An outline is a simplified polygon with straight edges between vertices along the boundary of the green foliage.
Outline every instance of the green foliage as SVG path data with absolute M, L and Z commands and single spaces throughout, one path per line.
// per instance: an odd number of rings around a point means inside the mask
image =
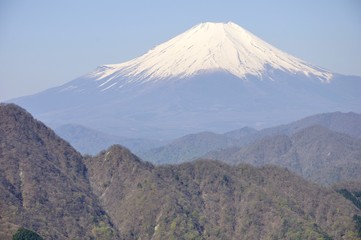
M 285 217 L 290 219 L 284 221 L 283 223 L 283 227 L 284 227 L 282 235 L 277 237 L 277 239 L 297 239 L 302 240 L 307 239 L 328 240 L 332 240 L 332 238 L 325 232 L 315 223 L 309 222 L 301 222 L 296 219 L 291 219 L 293 218 Z
M 43 238 L 36 233 L 30 230 L 23 228 L 19 228 L 15 234 L 14 234 L 12 239 L 15 240 L 43 240 Z
M 180 214 L 177 215 L 175 215 L 175 217 L 171 222 L 169 229 L 170 237 L 176 239 L 202 239 L 201 234 L 197 229 L 197 222 L 194 222 L 195 218 L 194 220 L 191 216 Z
M 361 237 L 361 216 L 355 215 L 354 215 L 353 219 L 355 223 L 357 232 L 358 233 L 358 237 Z
M 108 240 L 113 239 L 114 235 L 114 233 L 112 229 L 106 223 L 102 221 L 101 221 L 93 227 L 92 232 L 96 239 L 103 240 Z

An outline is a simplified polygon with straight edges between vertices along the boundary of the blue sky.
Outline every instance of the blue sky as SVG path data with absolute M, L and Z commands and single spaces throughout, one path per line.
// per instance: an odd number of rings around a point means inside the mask
M 278 48 L 306 61 L 338 73 L 361 76 L 361 0 L 308 0 L 298 1 L 280 0 L 276 1 L 258 0 L 249 1 L 203 0 L 192 1 L 186 0 L 167 1 L 163 0 L 141 1 L 137 0 L 117 1 L 64 0 L 60 1 L 32 0 L 0 0 L 0 101 L 16 97 L 35 93 L 50 87 L 58 86 L 90 71 L 99 65 L 126 61 L 141 55 L 151 48 L 181 33 L 200 22 L 234 22 Z

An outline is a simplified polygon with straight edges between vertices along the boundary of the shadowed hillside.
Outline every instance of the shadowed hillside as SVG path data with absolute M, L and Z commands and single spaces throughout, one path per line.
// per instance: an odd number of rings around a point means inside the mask
M 171 163 L 180 163 L 190 161 L 201 157 L 210 152 L 221 151 L 221 155 L 223 154 L 221 150 L 232 151 L 236 151 L 241 147 L 267 137 L 282 135 L 290 136 L 306 128 L 316 125 L 322 126 L 333 131 L 346 134 L 357 139 L 361 137 L 361 115 L 352 112 L 348 113 L 335 112 L 333 113 L 326 113 L 314 115 L 291 123 L 270 128 L 263 129 L 258 131 L 254 129 L 246 127 L 222 134 L 217 134 L 210 132 L 204 132 L 187 135 L 177 139 L 163 146 L 147 150 L 140 151 L 136 148 L 138 154 L 145 160 L 158 164 Z
M 0 239 L 10 239 L 19 227 L 23 227 L 34 230 L 45 239 L 118 239 L 116 230 L 112 228 L 112 223 L 95 196 L 91 191 L 90 185 L 87 176 L 87 171 L 81 155 L 77 152 L 66 142 L 56 136 L 54 132 L 41 123 L 37 121 L 26 111 L 12 104 L 7 105 L 1 104 L 0 109 L 0 223 Z
M 337 182 L 348 181 L 357 181 L 361 180 L 361 144 L 361 140 L 349 136 L 345 134 L 334 132 L 320 126 L 313 126 L 302 130 L 290 136 L 284 135 L 279 135 L 263 138 L 241 148 L 231 148 L 217 151 L 207 154 L 207 157 L 224 161 L 232 164 L 247 163 L 259 166 L 270 164 L 286 167 L 305 178 L 324 185 L 329 185 Z
M 7 240 L 14 234 L 38 234 L 45 239 L 97 239 L 101 240 L 118 239 L 278 239 L 361 239 L 361 211 L 358 206 L 358 188 L 353 185 L 331 189 L 322 187 L 309 182 L 283 168 L 267 165 L 259 168 L 244 164 L 232 166 L 218 161 L 203 160 L 177 165 L 165 165 L 155 166 L 138 158 L 125 148 L 117 145 L 101 152 L 95 157 L 83 157 L 51 130 L 36 120 L 24 110 L 14 105 L 0 105 L 0 238 Z M 289 144 L 274 149 L 274 154 L 287 153 L 293 146 L 294 139 L 311 139 L 312 137 L 325 136 L 331 139 L 328 130 L 316 128 L 304 138 L 303 134 L 280 138 L 272 143 L 276 146 L 284 142 Z M 347 145 L 351 148 L 356 146 L 352 141 Z

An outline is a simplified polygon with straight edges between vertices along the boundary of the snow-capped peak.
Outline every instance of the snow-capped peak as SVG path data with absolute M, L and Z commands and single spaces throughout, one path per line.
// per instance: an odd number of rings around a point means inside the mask
M 132 60 L 119 64 L 105 65 L 97 69 L 93 74 L 99 80 L 107 78 L 106 82 L 119 76 L 129 77 L 143 81 L 150 81 L 176 77 L 181 78 L 195 75 L 201 72 L 210 71 L 225 71 L 242 78 L 249 74 L 259 76 L 264 75 L 269 67 L 276 69 L 293 73 L 299 73 L 307 75 L 313 75 L 317 77 L 322 81 L 328 81 L 333 77 L 331 73 L 319 68 L 315 67 L 272 46 L 236 24 L 231 22 L 227 23 L 215 23 L 205 22 L 197 25 L 185 32 L 164 43 L 157 46 L 145 54 Z

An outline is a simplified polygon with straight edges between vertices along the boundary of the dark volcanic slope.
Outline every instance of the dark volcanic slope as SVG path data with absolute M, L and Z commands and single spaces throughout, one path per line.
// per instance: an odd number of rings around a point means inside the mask
M 82 156 L 77 152 L 66 142 L 56 136 L 54 132 L 41 123 L 32 118 L 29 113 L 13 104 L 2 105 L 0 107 L 0 233 L 0 239 L 11 239 L 11 235 L 21 226 L 34 230 L 46 239 L 91 239 L 95 237 L 99 239 L 117 239 L 117 232 L 113 229 L 108 217 L 98 202 L 96 196 L 92 194 L 85 166 L 82 161 Z
M 258 168 L 247 165 L 231 166 L 219 162 L 203 160 L 179 165 L 165 165 L 156 167 L 140 160 L 126 149 L 119 146 L 114 146 L 95 157 L 86 159 L 92 186 L 117 226 L 127 239 L 312 239 L 342 239 L 344 235 L 348 239 L 357 239 L 353 215 L 360 215 L 360 211 L 350 202 L 339 194 L 331 190 L 327 190 L 308 182 L 286 170 L 275 167 L 266 167 Z
M 313 126 L 302 130 L 291 136 L 284 135 L 280 135 L 264 138 L 241 148 L 233 148 L 211 153 L 206 156 L 213 159 L 223 160 L 231 164 L 248 163 L 258 166 L 268 164 L 273 164 L 285 167 L 301 175 L 305 178 L 321 184 L 327 185 L 344 181 L 361 181 L 361 140 L 351 137 L 347 135 L 331 131 L 321 126 Z

